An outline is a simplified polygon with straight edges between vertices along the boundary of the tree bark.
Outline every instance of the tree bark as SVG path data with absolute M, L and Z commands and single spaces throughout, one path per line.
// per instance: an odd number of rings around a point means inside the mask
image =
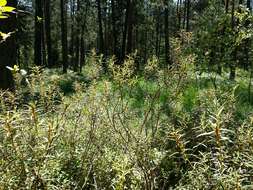
M 237 55 L 237 47 L 235 47 L 235 49 L 232 53 L 232 60 L 230 64 L 230 80 L 234 80 L 236 75 L 236 71 Z M 232 0 L 232 4 L 231 17 L 231 26 L 233 32 L 235 29 L 235 0 Z
M 160 9 L 159 7 L 156 11 L 156 43 L 155 48 L 156 52 L 156 56 L 159 57 L 160 51 L 159 53 L 160 45 L 160 35 L 161 37 L 160 30 L 160 16 L 161 18 L 160 13 Z
M 51 13 L 50 15 L 51 11 L 51 4 L 50 0 L 45 0 L 45 28 L 46 38 L 47 54 L 47 63 L 49 68 L 51 68 L 53 66 L 52 59 L 52 51 L 51 34 Z
M 127 34 L 128 28 L 129 12 L 130 10 L 129 9 L 131 2 L 131 0 L 127 0 L 126 12 L 125 16 L 124 29 L 123 33 L 122 46 L 121 61 L 122 62 L 125 58 L 126 50 Z
M 187 14 L 186 18 L 187 16 L 186 21 L 186 31 L 189 32 L 190 30 L 190 4 L 191 4 L 190 0 L 187 0 Z
M 183 23 L 183 29 L 185 29 L 185 24 L 186 26 L 185 22 L 186 24 L 187 10 L 187 1 L 189 0 L 184 0 L 184 10 Z
M 42 1 L 40 0 L 35 0 L 35 34 L 34 51 L 34 61 L 36 65 L 41 66 L 43 65 L 42 53 L 42 43 L 43 37 L 42 39 L 43 33 L 43 14 Z
M 251 11 L 252 11 L 251 2 L 251 0 L 247 0 L 247 8 Z
M 129 12 L 128 18 L 127 25 L 128 23 L 127 40 L 127 55 L 131 54 L 132 52 L 133 36 L 133 28 L 134 12 L 134 2 L 135 4 L 134 0 L 131 0 L 128 8 L 129 9 L 128 14 Z
M 80 65 L 80 20 L 81 22 L 80 13 L 80 0 L 77 0 L 77 7 L 76 22 L 76 30 L 75 37 L 76 35 L 75 42 L 76 46 L 75 51 L 75 56 L 74 71 L 77 72 Z
M 81 37 L 81 41 L 80 54 L 80 74 L 82 72 L 82 68 L 85 61 L 85 49 L 84 34 L 84 27 L 82 27 Z
M 252 42 L 250 38 L 247 38 L 245 42 L 244 48 L 245 56 L 245 66 L 244 66 L 247 71 L 250 67 L 251 69 L 250 56 L 250 50 L 251 42 Z M 251 1 L 249 0 L 247 0 L 247 7 L 251 13 L 252 10 L 251 5 Z M 245 27 L 249 29 L 250 23 L 250 22 L 248 19 L 245 24 L 247 26 Z
M 67 20 L 66 15 L 67 17 L 66 12 L 66 0 L 61 0 L 61 35 L 62 51 L 62 61 L 63 69 L 63 73 L 67 73 L 68 63 L 68 50 L 67 33 Z
M 102 20 L 101 5 L 101 0 L 97 0 L 97 7 L 98 17 L 99 33 L 99 52 L 100 54 L 104 54 L 104 40 L 103 27 Z
M 74 32 L 75 16 L 75 0 L 71 0 L 70 3 L 71 1 L 70 5 L 71 13 L 70 12 L 71 18 L 71 22 L 70 37 L 71 35 L 70 44 L 69 53 L 71 57 L 71 58 L 70 62 L 72 66 L 74 62 L 74 35 L 75 37 Z
M 45 66 L 47 65 L 47 60 L 46 55 L 47 57 L 46 46 L 46 40 L 45 25 L 45 1 L 43 0 L 41 1 L 42 5 L 42 38 L 41 36 L 42 40 L 41 38 L 42 44 L 42 65 Z
M 169 36 L 169 18 L 168 18 L 169 16 L 168 1 L 169 0 L 165 0 L 165 12 L 164 25 L 165 41 L 165 60 L 167 65 L 171 65 L 170 56 L 170 51 Z
M 117 59 L 118 57 L 118 53 L 117 49 L 118 37 L 116 27 L 116 13 L 115 0 L 111 0 L 112 12 L 112 22 L 113 38 L 113 53 L 116 57 Z
M 177 0 L 177 14 L 178 24 L 177 28 L 179 32 L 181 28 L 181 10 L 182 12 L 181 8 L 182 4 L 182 0 Z

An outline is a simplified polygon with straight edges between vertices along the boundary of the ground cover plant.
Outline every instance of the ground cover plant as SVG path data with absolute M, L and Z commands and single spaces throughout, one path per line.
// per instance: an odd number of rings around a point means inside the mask
M 253 113 L 252 105 L 249 101 L 245 87 L 247 83 L 243 78 L 235 82 L 227 81 L 221 77 L 216 79 L 216 89 L 210 76 L 198 76 L 190 62 L 191 58 L 183 59 L 179 67 L 167 69 L 158 68 L 159 61 L 154 57 L 149 60 L 142 75 L 134 73 L 132 67 L 135 62 L 134 58 L 130 57 L 124 61 L 124 67 L 115 67 L 113 58 L 109 60 L 109 67 L 110 75 L 101 74 L 102 64 L 94 56 L 87 65 L 83 75 L 75 76 L 70 73 L 63 75 L 56 70 L 52 72 L 38 68 L 34 68 L 29 75 L 23 77 L 17 68 L 15 75 L 17 89 L 14 93 L 6 91 L 1 92 L 1 112 L 0 116 L 1 130 L 1 158 L 0 183 L 1 189 L 170 189 L 252 189 L 252 160 L 252 135 Z

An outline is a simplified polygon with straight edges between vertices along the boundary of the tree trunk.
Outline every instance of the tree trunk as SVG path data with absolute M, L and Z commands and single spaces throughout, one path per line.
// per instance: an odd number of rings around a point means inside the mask
M 42 40 L 41 38 L 42 44 L 42 65 L 45 66 L 47 65 L 47 61 L 46 56 L 47 56 L 46 47 L 46 38 L 45 34 L 46 36 L 45 31 L 45 22 L 44 18 L 45 18 L 44 10 L 45 4 L 44 5 L 45 1 L 43 0 L 42 1 L 42 38 L 41 36 Z
M 103 22 L 104 28 L 103 26 L 104 30 L 104 39 L 103 37 L 104 41 L 104 57 L 107 57 L 108 56 L 111 43 L 109 45 L 108 40 L 108 33 L 109 29 L 108 29 L 110 22 L 109 24 L 109 19 L 107 15 L 108 13 L 108 4 L 107 6 L 108 1 L 105 1 L 105 4 L 103 9 L 104 15 L 105 13 L 103 21 L 105 22 Z
M 71 27 L 70 34 L 71 32 L 70 37 L 71 35 L 70 44 L 69 53 L 71 57 L 71 58 L 70 62 L 73 67 L 74 59 L 74 29 L 75 17 L 74 19 L 75 15 L 75 0 L 71 0 L 70 3 L 71 1 L 70 5 L 71 9 Z
M 115 58 L 119 58 L 118 56 L 117 45 L 118 41 L 118 37 L 116 27 L 116 12 L 114 11 L 116 11 L 115 7 L 116 9 L 115 4 L 115 0 L 111 0 L 112 12 L 112 22 L 113 38 L 113 54 L 117 57 Z
M 186 23 L 186 31 L 189 32 L 190 30 L 190 3 L 191 5 L 190 0 L 187 0 L 187 10 Z
M 170 56 L 170 51 L 169 36 L 169 18 L 168 18 L 169 16 L 168 1 L 169 0 L 165 0 L 165 12 L 164 25 L 165 41 L 165 60 L 167 65 L 171 65 Z
M 41 66 L 43 65 L 42 52 L 43 28 L 43 14 L 42 1 L 40 0 L 35 0 L 35 39 L 34 46 L 35 44 L 34 51 L 34 60 L 36 65 Z
M 226 13 L 228 13 L 229 1 L 230 0 L 225 0 L 225 9 Z
M 98 36 L 99 34 L 99 53 L 104 55 L 105 54 L 104 39 L 103 27 L 102 16 L 101 4 L 101 0 L 97 0 L 97 6 L 98 18 L 99 32 Z M 107 67 L 105 62 L 103 59 L 102 64 L 103 68 L 105 72 L 107 71 Z
M 183 29 L 185 29 L 185 26 L 187 14 L 187 1 L 189 0 L 184 0 L 184 10 L 183 23 Z
M 134 12 L 134 2 L 135 4 L 134 0 L 131 0 L 128 8 L 129 9 L 128 14 L 129 12 L 128 18 L 128 22 L 127 20 L 128 25 L 127 40 L 127 55 L 131 54 L 132 52 L 133 36 L 133 28 Z
M 85 61 L 85 49 L 84 34 L 84 25 L 82 28 L 81 36 L 81 40 L 80 55 L 80 74 L 82 72 L 82 68 Z
M 68 51 L 67 34 L 67 20 L 66 15 L 67 17 L 66 12 L 66 2 L 65 0 L 61 0 L 61 35 L 62 51 L 62 61 L 63 69 L 63 73 L 67 73 L 68 61 Z
M 252 42 L 250 38 L 247 38 L 245 42 L 244 48 L 245 56 L 245 69 L 248 70 L 248 68 L 251 68 L 250 58 L 250 54 L 251 42 Z M 251 13 L 252 10 L 251 5 L 251 1 L 249 0 L 247 0 L 247 7 Z M 245 27 L 249 29 L 250 23 L 250 22 L 248 19 L 245 24 L 247 26 Z
M 77 7 L 76 22 L 76 31 L 75 35 L 76 37 L 75 42 L 76 46 L 75 51 L 75 56 L 74 71 L 77 72 L 80 65 L 80 18 L 81 20 L 80 15 L 80 0 L 77 0 Z
M 249 82 L 248 91 L 249 102 L 251 103 L 253 102 L 252 97 L 251 88 L 252 90 L 252 85 L 253 71 L 253 67 L 252 60 L 250 60 L 250 46 L 252 41 L 250 40 L 252 39 L 247 39 L 245 45 L 246 62 L 248 68 L 250 68 L 250 78 Z M 251 3 L 251 0 L 247 0 L 247 7 L 251 13 L 252 10 Z M 248 28 L 250 24 L 250 21 L 247 21 L 246 23 L 246 27 Z
M 124 29 L 123 33 L 122 46 L 121 60 L 122 62 L 125 58 L 126 49 L 127 35 L 128 28 L 129 12 L 130 10 L 129 9 L 131 2 L 131 0 L 127 0 L 126 14 L 125 15 Z
M 251 0 L 247 0 L 247 8 L 251 11 L 252 11 L 251 2 Z
M 181 12 L 182 0 L 177 0 L 177 13 L 178 25 L 177 28 L 179 32 L 181 28 Z
M 101 7 L 101 0 L 97 0 L 97 6 L 98 18 L 99 32 L 98 36 L 99 34 L 99 53 L 104 54 L 104 39 L 103 35 L 104 37 L 103 30 L 102 18 Z
M 10 70 L 5 67 L 7 66 L 12 67 L 16 64 L 17 52 L 17 46 L 15 33 L 12 33 L 10 37 L 8 37 L 5 41 L 1 42 L 0 43 L 0 89 L 5 89 L 14 90 L 14 82 L 12 74 Z M 15 32 L 16 26 L 16 15 L 14 14 L 10 14 L 9 18 L 0 20 L 0 31 L 5 33 L 14 32 Z M 13 7 L 17 7 L 17 0 L 8 0 L 8 4 L 6 5 Z
M 235 47 L 235 49 L 232 53 L 232 60 L 230 64 L 230 80 L 234 80 L 236 75 L 236 71 L 237 55 L 237 47 Z M 232 0 L 232 4 L 231 17 L 231 26 L 232 30 L 235 30 L 235 0 Z
M 45 0 L 45 28 L 46 38 L 47 54 L 47 63 L 49 68 L 51 68 L 53 66 L 52 59 L 52 51 L 51 34 L 51 13 L 50 15 L 51 11 L 51 4 L 50 0 Z
M 161 37 L 160 32 L 160 8 L 156 10 L 156 43 L 155 48 L 156 52 L 156 56 L 159 57 L 159 53 L 161 52 L 159 52 L 160 42 L 160 35 Z

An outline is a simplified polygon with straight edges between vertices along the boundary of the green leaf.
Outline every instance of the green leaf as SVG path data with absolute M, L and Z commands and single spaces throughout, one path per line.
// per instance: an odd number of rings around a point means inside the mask
M 2 7 L 7 5 L 7 0 L 0 0 L 0 6 Z

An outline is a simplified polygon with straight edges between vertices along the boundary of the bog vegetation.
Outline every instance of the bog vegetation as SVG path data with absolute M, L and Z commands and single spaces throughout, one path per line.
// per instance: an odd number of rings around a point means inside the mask
M 174 1 L 114 0 L 90 0 L 32 1 L 0 0 L 0 88 L 0 190 L 33 189 L 59 190 L 64 189 L 146 190 L 189 189 L 253 189 L 253 98 L 252 79 L 253 75 L 252 52 L 252 21 L 251 1 L 247 0 L 205 0 L 201 1 L 183 0 Z

